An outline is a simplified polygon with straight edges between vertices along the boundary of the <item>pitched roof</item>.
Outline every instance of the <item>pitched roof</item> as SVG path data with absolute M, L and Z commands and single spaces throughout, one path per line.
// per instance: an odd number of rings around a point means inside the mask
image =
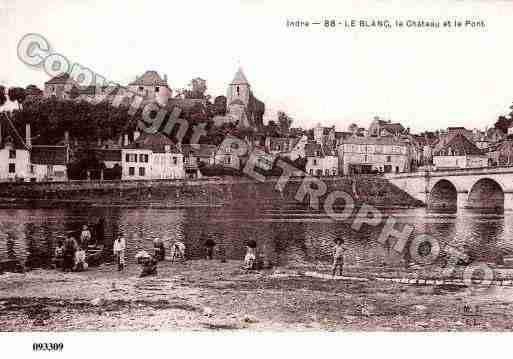
M 400 123 L 386 123 L 381 125 L 381 127 L 394 134 L 398 134 L 404 132 L 405 129 L 404 128 Z
M 12 143 L 15 149 L 22 149 L 29 150 L 23 138 L 19 133 L 9 117 L 6 112 L 0 112 L 0 141 L 1 149 L 8 142 Z
M 58 84 L 75 83 L 75 81 L 70 77 L 69 73 L 63 73 L 54 77 L 45 83 L 46 84 Z
M 32 164 L 49 165 L 67 165 L 67 146 L 38 145 L 31 146 L 30 157 L 30 161 Z
M 401 146 L 408 145 L 406 141 L 397 137 L 393 136 L 371 137 L 366 137 L 354 136 L 342 140 L 341 143 L 344 144 L 353 144 L 386 145 L 403 145 Z
M 112 149 L 102 148 L 100 149 L 95 149 L 93 150 L 96 158 L 100 161 L 106 161 L 121 162 L 121 149 Z
M 476 146 L 466 137 L 459 133 L 455 135 L 446 143 L 439 149 L 434 153 L 435 156 L 454 155 L 481 155 L 484 153 Z
M 241 67 L 239 67 L 239 68 L 235 75 L 233 81 L 232 79 L 231 85 L 244 84 L 250 85 L 249 84 L 249 83 L 245 76 L 243 71 Z
M 134 81 L 128 84 L 130 85 L 147 86 L 161 85 L 159 86 L 168 86 L 167 81 L 163 80 L 157 72 L 152 70 L 150 70 L 145 72 L 142 76 L 139 77 Z
M 308 157 L 318 157 L 331 156 L 335 156 L 334 151 L 328 146 L 322 146 L 321 144 L 314 142 L 310 142 L 306 144 L 305 149 L 305 155 Z
M 203 144 L 195 145 L 187 144 L 183 144 L 181 149 L 185 157 L 186 156 L 190 156 L 190 155 L 198 157 L 210 157 L 214 156 L 217 151 L 217 146 L 213 145 Z
M 152 134 L 143 133 L 136 141 L 122 148 L 129 149 L 144 149 L 151 150 L 156 153 L 165 153 L 166 146 L 170 146 L 170 151 L 174 153 L 180 153 L 174 142 L 165 135 L 161 133 Z

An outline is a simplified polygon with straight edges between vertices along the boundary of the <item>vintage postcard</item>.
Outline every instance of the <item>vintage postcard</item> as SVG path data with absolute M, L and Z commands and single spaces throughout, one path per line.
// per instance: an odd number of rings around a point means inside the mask
M 485 332 L 513 330 L 513 84 L 511 2 L 454 1 L 430 3 L 422 1 L 186 1 L 0 0 L 1 55 L 0 60 L 0 331 L 7 335 L 18 333 L 198 332 L 203 333 L 287 332 Z M 33 340 L 31 352 L 66 352 L 66 341 Z

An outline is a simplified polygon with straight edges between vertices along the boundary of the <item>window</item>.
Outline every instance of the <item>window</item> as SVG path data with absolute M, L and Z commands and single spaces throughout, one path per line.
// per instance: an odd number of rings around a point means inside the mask
M 12 159 L 16 158 L 16 150 L 9 150 L 9 158 Z
M 128 154 L 125 155 L 125 160 L 126 162 L 130 162 L 130 155 Z
M 139 167 L 139 176 L 145 176 L 145 168 L 143 167 Z
M 177 157 L 173 157 L 173 164 L 176 165 L 177 165 L 178 159 L 177 161 Z
M 155 87 L 155 92 L 158 93 L 159 91 L 159 87 Z
M 329 169 L 326 169 L 325 172 L 325 176 L 329 176 L 330 174 Z
M 146 163 L 149 161 L 149 157 L 148 154 L 139 154 L 139 162 Z
M 309 171 L 309 175 L 313 176 L 313 169 L 310 169 Z
M 9 173 L 15 173 L 16 171 L 15 165 L 14 163 L 10 163 L 9 166 Z
M 391 156 L 386 156 L 386 158 L 387 162 L 391 162 Z
M 313 159 L 313 165 L 317 165 L 317 160 L 315 159 Z
M 142 91 L 140 92 L 144 91 L 144 87 L 143 86 L 139 86 L 139 91 Z
M 135 168 L 133 167 L 129 167 L 129 176 L 134 176 L 135 174 Z
M 34 165 L 30 165 L 30 173 L 32 173 L 33 175 L 34 171 Z
M 337 175 L 337 170 L 335 169 L 332 170 L 332 175 L 335 176 Z
M 237 96 L 240 96 L 240 90 L 238 85 L 236 88 Z

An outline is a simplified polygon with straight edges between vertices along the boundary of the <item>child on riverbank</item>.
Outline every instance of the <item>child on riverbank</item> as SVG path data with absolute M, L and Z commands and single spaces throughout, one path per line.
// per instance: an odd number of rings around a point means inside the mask
M 87 262 L 86 261 L 86 254 L 85 250 L 81 247 L 79 245 L 78 249 L 75 254 L 75 263 L 74 270 L 77 271 L 82 271 L 87 270 L 88 266 Z
M 341 276 L 343 271 L 344 257 L 344 253 L 347 249 L 347 248 L 344 244 L 344 240 L 339 238 L 338 237 L 335 241 L 335 245 L 333 259 L 333 267 L 332 276 L 335 276 L 338 269 L 339 276 Z
M 124 269 L 125 263 L 125 255 L 126 243 L 124 238 L 123 237 L 119 237 L 114 241 L 113 250 L 114 255 L 117 265 L 118 263 L 118 271 L 120 271 Z

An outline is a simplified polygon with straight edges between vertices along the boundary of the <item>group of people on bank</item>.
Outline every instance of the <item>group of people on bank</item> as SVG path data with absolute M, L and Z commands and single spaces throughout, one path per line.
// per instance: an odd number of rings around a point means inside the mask
M 63 241 L 59 241 L 55 250 L 54 264 L 56 268 L 61 269 L 65 272 L 74 271 L 83 271 L 89 268 L 87 251 L 103 241 L 103 220 L 100 219 L 101 229 L 96 228 L 94 237 L 92 234 L 88 225 L 83 225 L 82 230 L 77 238 L 70 236 Z M 153 239 L 153 254 L 143 250 L 138 252 L 135 257 L 137 261 L 142 267 L 141 276 L 153 275 L 157 274 L 157 263 L 166 259 L 166 249 L 165 242 L 159 238 Z M 115 262 L 119 271 L 124 270 L 126 263 L 126 239 L 122 236 L 118 236 L 113 243 L 112 250 Z M 342 274 L 344 262 L 344 253 L 347 249 L 342 239 L 336 239 L 333 254 L 333 276 Z M 216 252 L 221 262 L 226 262 L 226 253 L 224 245 L 218 246 L 216 242 L 210 237 L 204 241 L 205 256 L 207 260 L 212 260 Z M 257 257 L 257 243 L 254 239 L 246 242 L 246 253 L 244 257 L 244 268 L 248 270 L 257 269 L 258 264 Z M 186 247 L 182 241 L 174 240 L 170 246 L 171 254 L 168 258 L 171 262 L 178 261 L 184 262 L 187 258 L 185 253 Z
M 60 240 L 57 244 L 55 251 L 54 264 L 57 269 L 61 269 L 65 272 L 72 271 L 83 271 L 88 268 L 87 257 L 87 252 L 90 246 L 97 244 L 92 242 L 92 235 L 88 225 L 84 225 L 80 234 L 76 239 L 75 236 L 69 236 L 64 240 Z

